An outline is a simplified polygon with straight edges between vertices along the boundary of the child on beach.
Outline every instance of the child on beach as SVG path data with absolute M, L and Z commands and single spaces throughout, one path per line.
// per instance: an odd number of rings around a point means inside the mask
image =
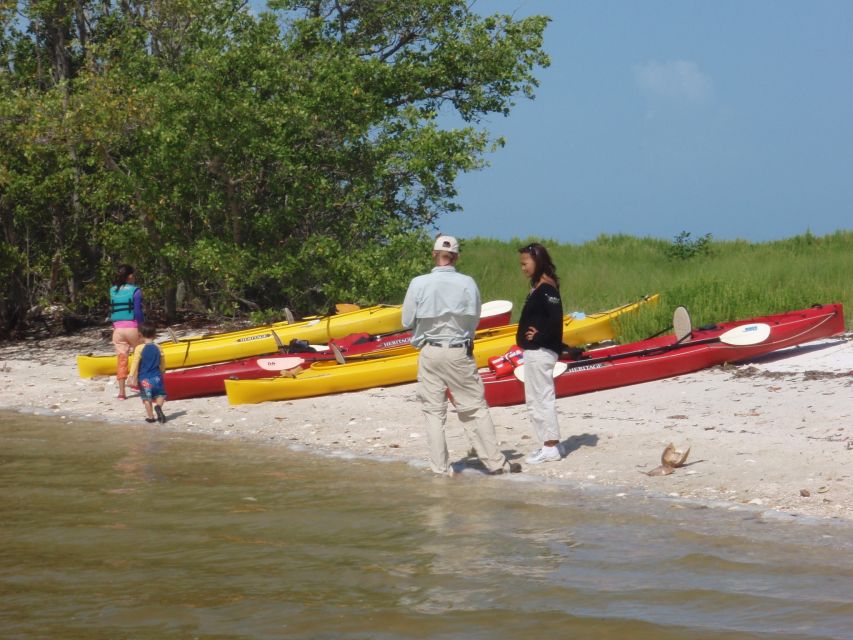
M 147 414 L 146 422 L 151 423 L 155 422 L 166 423 L 166 417 L 162 408 L 166 398 L 163 380 L 163 374 L 165 366 L 162 350 L 154 341 L 156 334 L 156 328 L 151 324 L 146 322 L 141 325 L 140 332 L 144 342 L 139 354 L 133 360 L 129 377 L 129 383 L 134 387 L 137 380 L 141 398 Z M 156 419 L 154 414 L 156 410 Z

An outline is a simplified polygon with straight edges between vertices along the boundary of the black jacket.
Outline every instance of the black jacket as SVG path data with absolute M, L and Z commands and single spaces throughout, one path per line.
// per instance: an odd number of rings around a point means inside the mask
M 516 338 L 516 344 L 523 349 L 532 349 L 547 348 L 559 354 L 562 350 L 563 342 L 563 310 L 559 290 L 550 284 L 542 283 L 528 295 L 521 313 Z M 533 340 L 526 340 L 525 335 L 527 329 L 532 326 L 538 330 Z

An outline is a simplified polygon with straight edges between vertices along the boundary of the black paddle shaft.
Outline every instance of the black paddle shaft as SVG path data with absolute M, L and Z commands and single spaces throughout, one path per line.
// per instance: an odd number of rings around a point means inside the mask
M 606 362 L 614 360 L 637 356 L 656 355 L 688 346 L 707 344 L 721 342 L 721 337 L 717 337 L 698 340 L 687 342 L 678 342 L 673 344 L 617 354 L 596 358 L 581 360 L 567 364 L 568 369 Z

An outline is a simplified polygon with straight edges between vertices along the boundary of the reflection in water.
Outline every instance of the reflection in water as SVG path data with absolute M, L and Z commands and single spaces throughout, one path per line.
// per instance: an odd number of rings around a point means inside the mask
M 137 490 L 138 485 L 148 483 L 157 480 L 155 473 L 154 458 L 159 447 L 157 442 L 148 441 L 146 442 L 132 442 L 128 445 L 126 455 L 115 462 L 113 468 L 124 481 L 125 486 L 107 490 L 111 493 L 129 493 Z
M 389 638 L 513 638 L 517 637 L 672 638 L 849 638 L 853 623 L 853 539 L 850 526 L 767 521 L 756 512 L 730 512 L 694 504 L 648 500 L 639 494 L 626 503 L 603 492 L 581 492 L 567 484 L 544 483 L 521 476 L 490 478 L 472 472 L 453 479 L 436 477 L 403 464 L 318 458 L 277 448 L 162 433 L 152 429 L 74 423 L 73 428 L 49 419 L 0 414 L 0 502 L 4 545 L 0 545 L 0 625 L 5 637 L 48 638 Z

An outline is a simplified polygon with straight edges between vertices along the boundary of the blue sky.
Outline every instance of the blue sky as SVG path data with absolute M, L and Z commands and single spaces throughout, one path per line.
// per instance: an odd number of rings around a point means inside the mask
M 710 232 L 715 239 L 775 240 L 810 231 L 819 236 L 853 226 L 853 0 L 471 0 L 471 6 L 481 14 L 547 15 L 552 18 L 544 40 L 553 65 L 536 73 L 541 83 L 534 102 L 520 97 L 510 117 L 492 116 L 481 125 L 508 144 L 488 157 L 491 166 L 457 179 L 461 211 L 441 217 L 439 230 L 466 238 L 481 236 L 503 239 L 537 237 L 579 244 L 606 233 L 670 239 L 686 230 L 695 238 Z M 265 0 L 249 0 L 254 7 L 265 7 Z
M 506 240 L 531 236 L 576 243 L 615 233 L 671 239 L 684 230 L 696 237 L 710 233 L 717 239 L 774 240 L 810 231 L 819 235 L 853 227 L 853 2 L 846 0 L 668 0 L 480 0 L 473 6 L 481 13 L 545 14 L 553 19 L 546 32 L 545 46 L 553 65 L 537 73 L 541 83 L 534 102 L 521 98 L 510 117 L 493 116 L 484 124 L 493 134 L 506 136 L 507 146 L 488 157 L 492 166 L 458 179 L 459 200 L 465 211 L 441 217 L 440 230 L 465 238 L 484 236 Z

